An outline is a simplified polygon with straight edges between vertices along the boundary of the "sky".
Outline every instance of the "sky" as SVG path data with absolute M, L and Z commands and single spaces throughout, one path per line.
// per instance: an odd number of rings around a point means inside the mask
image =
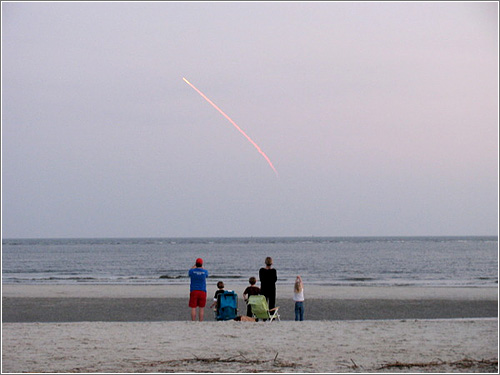
M 337 236 L 437 236 L 498 235 L 498 2 L 25 2 L 2 2 L 2 238 Z M 234 121 L 270 159 L 278 174 L 242 133 L 183 80 L 184 76 Z

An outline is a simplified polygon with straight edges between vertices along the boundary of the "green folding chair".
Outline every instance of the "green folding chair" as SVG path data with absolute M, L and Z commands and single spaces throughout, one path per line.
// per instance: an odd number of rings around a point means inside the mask
M 280 317 L 278 313 L 279 307 L 276 307 L 270 310 L 269 310 L 266 298 L 262 295 L 251 295 L 248 299 L 248 303 L 251 307 L 251 310 L 254 318 L 272 321 L 276 319 L 280 322 Z

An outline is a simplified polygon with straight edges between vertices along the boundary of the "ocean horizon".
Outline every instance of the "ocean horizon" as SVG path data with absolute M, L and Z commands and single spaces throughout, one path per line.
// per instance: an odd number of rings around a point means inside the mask
M 264 264 L 265 257 L 271 256 L 278 273 L 278 284 L 291 284 L 297 275 L 301 275 L 305 283 L 324 285 L 351 286 L 443 286 L 498 287 L 498 236 L 424 236 L 336 237 L 305 236 L 301 237 L 172 237 L 132 238 L 84 238 L 2 239 L 2 284 L 189 284 L 187 273 L 197 257 L 202 257 L 210 274 L 209 282 L 214 284 L 221 279 L 228 285 L 245 285 L 251 276 L 258 277 L 258 271 Z

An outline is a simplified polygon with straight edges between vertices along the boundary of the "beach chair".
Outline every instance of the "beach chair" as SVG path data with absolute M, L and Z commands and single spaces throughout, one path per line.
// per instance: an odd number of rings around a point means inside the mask
M 270 321 L 276 319 L 280 322 L 280 317 L 278 313 L 279 307 L 276 307 L 270 310 L 269 310 L 267 301 L 265 296 L 261 295 L 253 295 L 248 297 L 248 303 L 251 307 L 252 313 L 254 318 L 258 319 L 262 319 Z
M 235 319 L 237 315 L 237 311 L 238 299 L 237 294 L 233 291 L 225 291 L 217 296 L 217 301 L 216 320 L 220 321 L 223 320 L 230 320 Z

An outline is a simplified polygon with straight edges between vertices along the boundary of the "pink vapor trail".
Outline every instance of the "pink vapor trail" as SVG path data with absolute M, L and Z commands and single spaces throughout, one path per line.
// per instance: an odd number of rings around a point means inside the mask
M 241 133 L 242 133 L 245 137 L 258 151 L 266 160 L 277 176 L 279 176 L 274 166 L 269 158 L 253 140 L 225 113 L 214 103 L 205 95 L 192 84 L 185 78 L 183 76 L 183 80 L 189 85 L 197 92 L 210 104 L 218 111 Z

